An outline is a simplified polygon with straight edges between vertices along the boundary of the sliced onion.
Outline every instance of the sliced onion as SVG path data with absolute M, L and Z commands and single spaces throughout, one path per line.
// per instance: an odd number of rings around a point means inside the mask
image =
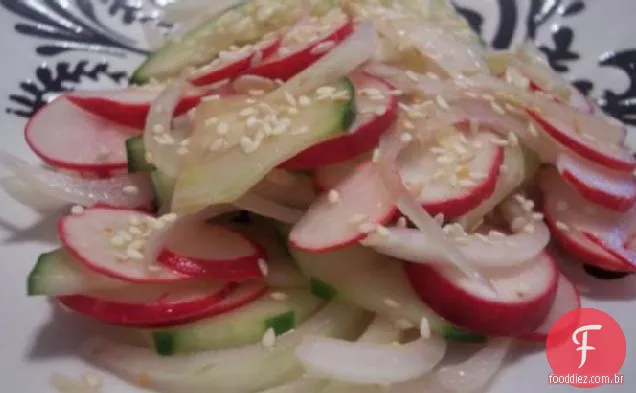
M 407 71 L 393 66 L 381 63 L 373 63 L 365 67 L 365 71 L 373 75 L 383 79 L 390 83 L 392 86 L 405 93 L 414 92 L 426 92 L 425 95 L 434 96 L 445 93 L 451 88 L 457 91 L 457 88 L 451 86 L 447 83 L 438 79 L 433 78 L 429 76 L 417 73 L 413 74 L 410 71 L 407 75 Z M 417 82 L 413 81 L 414 75 L 417 79 Z
M 187 21 L 191 19 L 195 19 L 199 21 L 203 18 L 208 18 L 217 14 L 218 14 L 227 9 L 245 1 L 246 0 L 216 0 L 212 1 L 206 0 L 180 0 L 176 2 L 166 4 L 163 8 L 164 11 L 162 17 L 163 20 L 174 23 Z
M 438 224 L 420 205 L 402 183 L 396 163 L 398 155 L 404 145 L 400 139 L 397 130 L 393 129 L 383 135 L 379 146 L 380 156 L 378 162 L 385 185 L 389 191 L 395 194 L 399 210 L 404 214 L 439 247 L 440 253 L 468 277 L 478 282 L 488 289 L 494 290 L 490 282 L 481 275 L 447 238 Z
M 306 336 L 296 349 L 296 355 L 307 370 L 313 373 L 339 381 L 366 384 L 388 384 L 406 381 L 420 377 L 431 370 L 440 362 L 444 355 L 446 347 L 445 341 L 437 337 L 432 337 L 427 340 L 417 340 L 403 345 L 379 344 L 364 342 L 351 343 L 347 341 L 315 336 Z
M 487 345 L 467 360 L 459 364 L 440 368 L 436 374 L 441 385 L 446 388 L 455 393 L 466 393 L 478 391 L 487 385 L 488 383 L 500 369 L 510 347 L 512 342 L 511 338 L 494 338 Z
M 151 156 L 151 161 L 157 168 L 161 172 L 169 177 L 175 178 L 178 174 L 182 157 L 177 154 L 178 140 L 169 145 L 159 143 L 156 138 L 161 135 L 165 134 L 175 138 L 172 134 L 172 124 L 174 109 L 178 103 L 183 90 L 187 87 L 187 83 L 184 77 L 180 77 L 168 85 L 164 90 L 153 102 L 150 108 L 143 135 L 144 144 L 147 154 Z M 163 131 L 158 134 L 157 130 Z
M 239 208 L 253 212 L 263 216 L 271 218 L 286 223 L 293 224 L 299 221 L 304 213 L 303 211 L 282 205 L 253 193 L 248 192 L 232 203 Z
M 29 207 L 37 211 L 46 211 L 57 210 L 65 207 L 69 203 L 55 199 L 54 199 L 45 194 L 33 192 L 33 188 L 16 176 L 8 176 L 0 179 L 0 187 L 13 199 L 21 204 Z
M 293 77 L 279 89 L 272 93 L 275 97 L 284 97 L 285 92 L 289 92 L 296 96 L 303 94 L 332 82 L 342 76 L 350 73 L 373 56 L 375 49 L 377 39 L 377 35 L 373 26 L 370 22 L 363 22 L 358 25 L 353 33 L 339 45 L 307 69 Z
M 110 206 L 136 209 L 150 207 L 154 195 L 148 173 L 139 173 L 105 179 L 82 179 L 39 167 L 27 165 L 23 160 L 4 151 L 0 151 L 0 164 L 13 172 L 17 179 L 25 185 L 31 188 L 32 192 L 43 194 L 58 201 L 87 206 L 98 204 L 106 204 Z M 130 187 L 134 192 L 126 192 Z
M 531 41 L 526 41 L 516 52 L 512 64 L 522 71 L 521 72 L 533 82 L 537 84 L 543 90 L 549 93 L 554 94 L 566 102 L 568 102 L 572 91 L 570 85 L 553 70 L 547 62 L 544 56 Z
M 78 381 L 62 375 L 56 373 L 51 376 L 50 380 L 51 386 L 57 390 L 61 393 L 100 393 L 99 387 L 94 387 L 89 385 L 83 381 Z

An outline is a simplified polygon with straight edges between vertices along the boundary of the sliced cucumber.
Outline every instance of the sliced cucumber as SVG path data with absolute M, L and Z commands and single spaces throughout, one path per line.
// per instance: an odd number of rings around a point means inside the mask
M 146 162 L 146 152 L 143 140 L 143 136 L 139 136 L 128 139 L 126 142 L 126 148 L 128 164 L 128 173 L 143 172 L 150 172 L 156 170 L 155 166 L 150 163 Z
M 132 75 L 131 81 L 136 84 L 142 84 L 148 82 L 151 78 L 164 79 L 175 75 L 190 66 L 201 66 L 215 59 L 222 50 L 226 50 L 232 46 L 240 46 L 257 42 L 266 34 L 291 26 L 301 19 L 307 10 L 307 4 L 305 0 L 280 0 L 275 2 L 245 1 L 227 10 L 220 15 L 216 15 L 204 21 L 185 34 L 175 39 L 168 41 L 164 46 L 153 53 Z M 333 0 L 319 0 L 309 11 L 315 16 L 321 16 L 332 6 Z
M 355 307 L 335 302 L 329 304 L 292 332 L 279 337 L 272 348 L 266 348 L 260 343 L 249 346 L 168 357 L 160 357 L 150 350 L 114 341 L 103 339 L 94 340 L 87 345 L 88 354 L 123 378 L 134 383 L 138 382 L 140 375 L 144 376 L 147 388 L 152 388 L 165 393 L 202 393 L 219 392 L 245 393 L 256 392 L 276 386 L 301 376 L 304 371 L 293 350 L 307 334 L 315 334 L 349 340 L 357 338 L 369 323 L 369 314 Z
M 53 296 L 77 294 L 90 292 L 100 290 L 117 289 L 126 286 L 126 282 L 105 277 L 89 270 L 76 260 L 65 250 L 61 248 L 56 250 L 46 253 L 40 255 L 35 266 L 28 277 L 27 286 L 27 292 L 29 296 L 43 295 L 48 296 Z
M 289 116 L 287 131 L 280 135 L 262 136 L 256 148 L 246 153 L 243 141 L 247 138 L 250 144 L 254 143 L 252 134 L 256 133 L 248 124 L 244 110 L 256 111 L 255 107 L 249 105 L 219 117 L 218 122 L 226 124 L 231 132 L 222 138 L 228 146 L 222 151 L 211 152 L 209 146 L 220 138 L 205 127 L 197 128 L 192 144 L 202 149 L 191 153 L 197 158 L 190 161 L 182 171 L 177 181 L 172 203 L 172 210 L 177 213 L 190 213 L 210 205 L 231 203 L 260 181 L 275 167 L 314 143 L 339 134 L 348 128 L 355 116 L 353 99 L 354 95 L 353 86 L 348 78 L 343 78 L 335 86 L 345 99 L 319 99 L 315 92 L 309 95 L 310 104 L 306 106 L 298 106 L 295 114 Z M 263 103 L 283 117 L 289 104 L 275 100 L 262 100 L 258 117 L 269 117 L 269 109 L 262 109 Z M 228 176 L 229 169 L 232 175 Z
M 449 340 L 458 341 L 484 341 L 483 336 L 467 332 L 446 322 L 423 303 L 411 288 L 401 262 L 390 258 L 358 245 L 326 253 L 306 253 L 290 247 L 290 252 L 303 272 L 310 278 L 312 292 L 317 296 L 326 299 L 343 300 L 393 320 L 406 320 L 418 327 L 423 317 L 427 318 L 432 330 Z
M 259 342 L 268 329 L 272 327 L 276 335 L 281 335 L 295 328 L 299 324 L 303 322 L 319 308 L 323 303 L 305 289 L 285 289 L 271 292 L 270 296 L 266 296 L 234 311 L 192 324 L 154 331 L 141 331 L 158 354 L 165 355 L 213 349 L 219 349 L 245 345 Z M 277 301 L 270 297 L 272 293 L 276 295 L 284 293 L 287 299 Z
M 171 204 L 174 187 L 174 179 L 156 170 L 150 173 L 151 182 L 155 195 L 155 205 L 157 210 L 161 213 L 168 212 Z

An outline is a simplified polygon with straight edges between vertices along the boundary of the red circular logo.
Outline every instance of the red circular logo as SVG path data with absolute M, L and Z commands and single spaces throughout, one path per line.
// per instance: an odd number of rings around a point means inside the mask
M 624 333 L 618 323 L 608 314 L 600 310 L 589 308 L 583 308 L 570 311 L 559 319 L 553 326 L 549 333 L 546 344 L 546 352 L 549 363 L 554 373 L 550 378 L 550 383 L 565 383 L 576 387 L 589 388 L 614 383 L 626 357 L 626 342 Z

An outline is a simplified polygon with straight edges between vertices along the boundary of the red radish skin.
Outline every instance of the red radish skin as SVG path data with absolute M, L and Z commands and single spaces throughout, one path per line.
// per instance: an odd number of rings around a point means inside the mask
M 126 231 L 131 227 L 130 221 L 133 216 L 142 222 L 154 218 L 148 214 L 134 210 L 120 209 L 103 206 L 84 210 L 83 214 L 66 216 L 58 222 L 58 235 L 62 243 L 74 258 L 81 262 L 88 268 L 96 272 L 109 277 L 135 283 L 161 283 L 190 280 L 189 277 L 164 268 L 157 272 L 153 272 L 148 269 L 144 261 L 137 261 L 129 259 L 119 260 L 118 255 L 126 256 L 126 248 L 120 249 L 115 248 L 111 243 L 112 236 L 119 231 Z
M 144 128 L 147 116 L 152 102 L 161 91 L 160 89 L 150 89 L 131 88 L 123 91 L 103 91 L 72 93 L 68 93 L 64 96 L 76 106 L 95 115 L 125 126 L 141 130 Z M 181 99 L 177 105 L 174 112 L 174 116 L 179 116 L 184 114 L 199 104 L 200 100 L 200 96 L 196 94 L 185 94 Z
M 498 299 L 488 292 L 479 293 L 476 289 L 469 290 L 466 286 L 475 283 L 457 272 L 453 273 L 453 268 L 442 269 L 422 264 L 406 263 L 406 271 L 411 284 L 422 300 L 426 303 L 438 314 L 450 322 L 468 329 L 473 332 L 497 336 L 518 335 L 535 330 L 544 321 L 550 310 L 555 299 L 559 274 L 553 257 L 546 253 L 520 267 L 498 270 L 500 274 L 481 272 L 490 279 L 498 293 Z M 525 282 L 521 280 L 532 280 L 526 292 L 532 290 L 532 296 L 519 298 L 515 287 Z
M 265 258 L 263 251 L 260 246 L 239 233 L 233 232 L 220 226 L 206 223 L 185 223 L 186 227 L 176 227 L 157 258 L 159 263 L 176 272 L 195 278 L 218 280 L 241 281 L 252 279 L 264 279 L 263 274 L 258 265 L 258 261 Z
M 336 28 L 322 39 L 314 41 L 302 48 L 292 53 L 283 55 L 277 54 L 273 55 L 266 61 L 247 70 L 245 74 L 262 76 L 271 79 L 279 79 L 285 81 L 309 67 L 316 61 L 325 55 L 329 51 L 322 53 L 311 52 L 314 48 L 322 43 L 331 41 L 337 44 L 341 42 L 349 36 L 354 30 L 354 22 L 350 19 Z
M 563 275 L 561 274 L 559 278 L 556 296 L 548 315 L 542 324 L 534 331 L 518 337 L 525 340 L 541 342 L 547 340 L 548 335 L 552 327 L 560 317 L 571 311 L 581 307 L 580 295 L 575 285 Z M 553 334 L 562 334 L 564 339 L 566 338 L 566 332 L 558 331 Z
M 580 134 L 585 133 L 585 128 L 591 126 L 585 122 L 578 122 L 578 127 L 576 125 L 558 124 L 557 122 L 549 120 L 545 115 L 532 111 L 528 111 L 531 118 L 549 135 L 557 141 L 584 158 L 597 163 L 611 169 L 622 171 L 633 171 L 636 166 L 636 162 L 628 150 L 620 146 L 610 144 L 598 139 L 591 141 L 584 139 Z M 590 120 L 594 117 L 590 117 L 584 120 Z M 578 130 L 577 128 L 582 128 L 582 130 Z
M 354 123 L 344 135 L 321 142 L 308 148 L 281 165 L 282 168 L 293 170 L 317 168 L 346 161 L 371 150 L 376 147 L 383 133 L 389 129 L 397 119 L 398 111 L 398 98 L 391 94 L 392 87 L 382 80 L 364 73 L 352 76 L 356 94 L 355 102 L 358 114 Z M 366 89 L 376 89 L 386 96 L 383 101 L 373 100 L 365 93 Z M 384 111 L 380 114 L 361 114 L 360 109 L 366 107 L 374 108 L 382 107 Z
M 25 138 L 30 148 L 46 163 L 56 168 L 61 169 L 104 174 L 114 171 L 125 170 L 127 166 L 127 160 L 125 148 L 125 141 L 131 137 L 140 135 L 142 131 L 117 124 L 84 111 L 73 104 L 62 96 L 42 108 L 30 119 L 25 128 Z
M 204 67 L 200 70 L 190 79 L 190 83 L 196 86 L 204 86 L 216 83 L 226 79 L 233 79 L 239 76 L 251 67 L 256 55 L 265 60 L 271 56 L 279 49 L 281 42 L 280 38 L 270 39 L 258 45 L 251 51 L 247 51 L 244 57 L 239 58 L 229 63 L 221 64 L 215 67 L 214 65 L 208 69 Z
M 432 152 L 422 149 L 418 144 L 413 144 L 400 154 L 398 162 L 402 179 L 407 182 L 416 182 L 423 185 L 420 191 L 414 195 L 426 211 L 433 216 L 442 213 L 446 219 L 453 219 L 465 214 L 475 208 L 483 201 L 491 196 L 495 188 L 504 156 L 502 147 L 496 146 L 489 140 L 497 136 L 489 133 L 483 132 L 475 136 L 468 136 L 468 145 L 474 142 L 482 142 L 482 147 L 475 150 L 476 157 L 467 164 L 470 172 L 480 172 L 485 174 L 485 178 L 474 181 L 475 184 L 469 187 L 452 186 L 447 177 L 436 181 L 433 176 L 438 169 L 442 169 L 442 165 L 436 163 L 436 157 Z M 409 149 L 418 154 L 415 156 L 408 156 Z
M 131 287 L 128 291 L 104 292 L 88 295 L 74 295 L 57 297 L 60 303 L 73 311 L 104 323 L 123 326 L 140 327 L 168 326 L 206 317 L 204 311 L 218 304 L 232 294 L 237 284 L 216 284 L 198 282 L 179 286 L 171 285 L 141 285 L 137 287 Z
M 289 237 L 290 246 L 305 252 L 328 252 L 354 244 L 363 239 L 379 225 L 384 225 L 390 221 L 397 212 L 394 199 L 384 186 L 379 169 L 374 163 L 363 163 L 349 177 L 330 192 L 324 193 L 314 202 L 307 212 L 293 228 Z M 362 230 L 362 225 L 371 227 L 369 231 Z M 330 201 L 330 193 L 338 196 Z
M 618 235 L 613 233 L 601 237 L 591 233 L 583 231 L 582 233 L 586 238 L 602 248 L 604 250 L 622 261 L 627 267 L 629 272 L 636 272 L 636 252 L 629 248 L 631 245 L 629 241 L 623 242 L 622 239 L 615 239 Z

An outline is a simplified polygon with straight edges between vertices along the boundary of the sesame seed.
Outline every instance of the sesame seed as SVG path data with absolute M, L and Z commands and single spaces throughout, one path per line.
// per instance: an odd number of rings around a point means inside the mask
M 268 274 L 268 266 L 266 262 L 263 258 L 260 258 L 258 261 L 258 266 L 261 273 L 265 278 Z
M 423 316 L 420 322 L 420 334 L 421 338 L 426 339 L 430 338 L 431 332 L 430 326 L 427 318 Z
M 164 214 L 164 215 L 159 218 L 159 219 L 169 223 L 175 222 L 178 217 L 176 213 L 172 212 L 170 213 Z
M 139 188 L 136 186 L 133 185 L 123 186 L 122 191 L 126 194 L 127 194 L 131 195 L 136 194 L 139 192 Z
M 335 204 L 339 202 L 340 200 L 340 195 L 338 191 L 334 189 L 333 189 L 329 191 L 328 196 L 328 200 L 331 204 Z
M 469 178 L 475 180 L 482 180 L 487 178 L 489 176 L 485 174 L 478 172 L 470 172 L 469 174 Z
M 473 187 L 475 186 L 475 182 L 474 182 L 471 180 L 459 180 L 458 183 L 459 186 L 466 188 Z
M 491 138 L 490 141 L 492 143 L 495 145 L 500 146 L 507 146 L 511 143 L 507 140 L 506 140 L 498 138 Z
M 304 95 L 303 95 L 299 97 L 298 102 L 302 107 L 307 107 L 311 105 L 311 100 L 308 96 Z
M 147 266 L 147 270 L 152 273 L 158 273 L 163 271 L 163 268 L 159 265 L 155 264 L 151 264 Z
M 211 94 L 213 95 L 208 95 L 203 97 L 202 99 L 204 102 L 211 101 L 219 100 L 220 99 L 220 95 L 218 94 Z
M 218 123 L 219 119 L 216 117 L 208 117 L 204 122 L 204 124 L 206 127 L 216 123 Z
M 488 101 L 492 101 L 496 99 L 495 98 L 493 95 L 487 94 L 482 94 L 481 97 L 482 98 Z
M 139 227 L 135 226 L 131 226 L 130 228 L 129 226 L 128 232 L 133 235 L 138 235 L 142 234 L 142 230 Z
M 508 171 L 508 166 L 505 164 L 501 164 L 499 168 L 500 172 L 503 173 L 507 173 Z
M 516 291 L 516 292 L 519 297 L 522 297 L 530 290 L 529 285 L 522 281 L 520 281 L 517 286 Z
M 419 80 L 419 76 L 416 72 L 409 70 L 408 69 L 405 73 L 408 78 L 412 81 L 414 82 L 418 82 Z
M 395 321 L 395 326 L 400 330 L 408 330 L 412 328 L 413 328 L 413 324 L 409 321 L 405 319 L 399 319 Z
M 440 95 L 437 95 L 435 99 L 436 102 L 439 107 L 445 110 L 451 109 L 450 108 L 450 107 L 446 100 Z
M 87 372 L 89 373 L 84 374 L 83 379 L 85 385 L 91 388 L 98 388 L 101 384 L 101 379 L 95 374 L 91 372 Z
M 426 76 L 432 79 L 436 80 L 440 80 L 440 77 L 435 73 L 430 71 L 426 73 Z
M 161 124 L 155 124 L 152 129 L 153 133 L 155 133 L 159 134 L 165 132 L 165 127 Z
M 392 308 L 397 308 L 401 307 L 399 303 L 394 300 L 389 298 L 385 298 L 384 301 L 384 303 L 387 307 Z
M 275 345 L 276 339 L 276 335 L 274 329 L 270 327 L 271 328 L 267 329 L 262 339 L 262 344 L 265 348 L 270 349 L 274 347 Z
M 144 157 L 146 162 L 150 163 L 151 165 L 152 161 L 152 154 L 150 152 L 146 152 Z
M 400 140 L 404 143 L 412 142 L 413 138 L 412 134 L 408 133 L 409 132 L 405 132 L 400 135 Z
M 221 121 L 217 126 L 216 130 L 217 134 L 221 135 L 222 136 L 227 134 L 229 130 L 229 125 L 227 122 L 223 121 Z
M 362 223 L 358 225 L 358 230 L 360 233 L 364 233 L 367 234 L 373 232 L 375 229 L 376 231 L 376 225 L 372 223 L 366 222 L 367 223 Z
M 491 102 L 491 107 L 493 110 L 495 112 L 500 115 L 505 115 L 506 113 L 506 111 L 499 105 L 496 102 L 492 101 Z
M 445 218 L 443 213 L 439 213 L 434 216 L 435 223 L 436 222 L 438 225 L 442 226 L 444 223 Z
M 571 227 L 567 224 L 561 221 L 557 221 L 556 223 L 556 227 L 561 230 L 567 232 L 571 230 Z
M 396 225 L 399 228 L 406 228 L 407 226 L 407 221 L 406 217 L 402 216 L 398 218 Z
M 528 130 L 531 135 L 536 137 L 538 136 L 538 132 L 534 123 L 530 122 L 528 124 Z
M 473 148 L 477 149 L 481 149 L 483 146 L 483 142 L 481 141 L 475 140 L 477 141 L 473 141 L 472 144 Z
M 71 214 L 76 215 L 82 215 L 85 209 L 83 206 L 79 205 L 74 205 L 70 210 Z
M 523 227 L 523 231 L 530 234 L 534 233 L 535 229 L 535 228 L 534 224 L 530 223 L 528 223 Z
M 405 120 L 402 120 L 402 124 L 406 129 L 413 130 L 415 128 L 414 123 L 407 119 L 403 119 Z
M 248 107 L 243 109 L 239 112 L 239 116 L 244 117 L 249 117 L 256 114 L 257 112 L 255 108 L 251 107 Z
M 513 232 L 518 232 L 523 229 L 527 222 L 526 218 L 520 216 L 514 218 L 511 223 L 511 228 Z
M 390 234 L 389 230 L 385 227 L 381 225 L 377 225 L 375 230 L 376 232 L 377 233 L 382 236 L 387 236 Z
M 514 133 L 510 132 L 508 134 L 508 140 L 513 146 L 517 146 L 519 143 L 518 137 Z
M 485 243 L 490 243 L 490 239 L 485 235 L 481 233 L 475 233 L 474 236 L 479 240 Z
M 271 298 L 276 301 L 284 301 L 288 299 L 288 295 L 286 293 L 280 292 L 272 292 L 270 295 Z
M 182 147 L 184 146 L 180 147 L 179 147 L 176 152 L 177 152 L 177 155 L 182 156 L 183 156 L 189 153 L 189 149 L 186 147 Z
M 286 100 L 289 105 L 295 107 L 297 104 L 295 97 L 290 93 L 289 92 L 285 92 L 284 95 Z
M 124 245 L 125 243 L 124 239 L 119 236 L 115 235 L 116 236 L 112 236 L 109 241 L 112 246 L 116 247 L 120 247 Z
M 141 260 L 144 258 L 143 254 L 139 251 L 134 249 L 130 249 L 130 248 L 126 250 L 126 256 L 130 259 L 137 260 Z
M 165 221 L 159 220 L 153 220 L 151 223 L 152 228 L 155 229 L 161 229 L 165 227 L 166 225 Z
M 532 218 L 536 221 L 541 221 L 545 218 L 544 217 L 543 213 L 536 212 L 532 214 Z
M 265 94 L 265 91 L 261 89 L 250 89 L 252 90 L 248 90 L 248 94 L 254 96 L 261 96 Z
M 494 230 L 490 230 L 488 236 L 491 237 L 505 238 L 506 236 L 505 234 L 499 231 Z

